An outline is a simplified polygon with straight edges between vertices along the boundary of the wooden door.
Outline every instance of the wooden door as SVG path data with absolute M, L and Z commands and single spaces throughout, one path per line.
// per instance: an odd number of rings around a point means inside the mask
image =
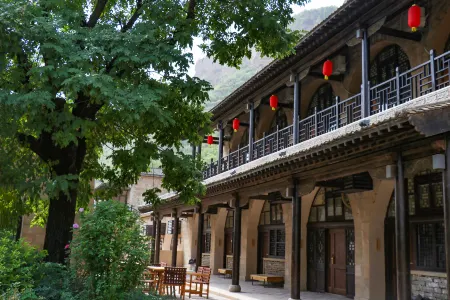
M 347 267 L 346 252 L 346 238 L 345 229 L 331 229 L 329 232 L 329 241 L 328 264 L 329 262 L 328 292 L 335 294 L 346 295 L 346 271 Z
M 308 290 L 314 292 L 320 292 L 322 293 L 326 292 L 326 259 L 327 261 L 326 252 L 326 229 L 322 228 L 308 228 L 308 237 L 307 244 L 308 242 L 307 257 L 308 264 L 307 273 L 307 282 Z
M 233 254 L 233 232 L 230 230 L 225 230 L 224 241 L 224 262 L 223 264 L 225 268 L 228 268 L 230 266 L 227 266 L 227 256 Z

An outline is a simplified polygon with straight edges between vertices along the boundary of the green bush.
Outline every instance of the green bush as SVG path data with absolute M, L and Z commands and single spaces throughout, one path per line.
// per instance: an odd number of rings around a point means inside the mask
M 15 241 L 10 232 L 4 231 L 0 231 L 0 296 L 7 292 L 15 291 L 19 293 L 29 288 L 33 287 L 34 282 L 33 277 L 43 260 L 45 256 L 45 252 L 36 249 L 23 240 Z
M 130 210 L 126 205 L 112 200 L 98 203 L 95 209 L 90 213 L 82 213 L 80 228 L 75 230 L 74 239 L 71 245 L 71 267 L 76 274 L 77 278 L 83 282 L 84 286 L 79 297 L 86 299 L 121 299 L 134 291 L 148 262 L 150 255 L 147 237 L 141 235 L 141 225 L 138 213 Z

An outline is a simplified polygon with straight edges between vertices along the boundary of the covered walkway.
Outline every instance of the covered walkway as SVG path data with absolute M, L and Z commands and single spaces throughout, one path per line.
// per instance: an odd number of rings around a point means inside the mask
M 286 300 L 290 298 L 290 290 L 277 287 L 264 287 L 259 283 L 255 282 L 253 286 L 251 282 L 244 281 L 240 281 L 240 284 L 242 292 L 238 293 L 232 293 L 228 291 L 228 288 L 231 284 L 231 279 L 225 279 L 216 275 L 211 276 L 210 297 L 212 299 L 254 300 L 271 300 L 275 299 L 280 300 Z M 341 296 L 330 294 L 306 292 L 301 291 L 301 300 L 339 300 L 348 299 L 348 298 Z

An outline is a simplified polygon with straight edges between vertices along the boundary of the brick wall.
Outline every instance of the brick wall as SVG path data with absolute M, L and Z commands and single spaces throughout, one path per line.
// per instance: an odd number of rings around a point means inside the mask
M 231 255 L 227 255 L 226 260 L 226 268 L 229 269 L 233 269 L 233 256 Z
M 285 272 L 285 261 L 282 259 L 275 259 L 265 258 L 263 262 L 263 268 L 264 274 L 276 275 L 280 276 L 284 276 Z
M 448 293 L 446 288 L 447 280 L 445 277 L 440 276 L 436 276 L 417 274 L 412 274 L 411 276 L 412 292 L 412 296 L 415 297 L 420 295 L 425 299 L 442 300 L 447 299 L 447 293 Z
M 201 266 L 210 266 L 210 254 L 208 253 L 203 253 L 202 256 Z

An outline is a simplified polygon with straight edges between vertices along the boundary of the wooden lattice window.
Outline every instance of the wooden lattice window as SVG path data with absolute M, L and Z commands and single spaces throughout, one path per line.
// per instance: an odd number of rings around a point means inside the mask
M 396 67 L 399 67 L 400 74 L 410 69 L 410 65 L 408 57 L 404 51 L 397 45 L 391 45 L 384 48 L 375 58 L 371 63 L 370 72 L 370 81 L 372 86 L 376 85 L 395 77 L 396 71 Z
M 285 257 L 285 230 L 283 229 L 274 229 L 269 231 L 269 242 L 270 240 L 269 249 L 269 255 L 272 257 Z
M 441 271 L 445 271 L 446 262 L 445 257 L 445 239 L 444 226 L 443 222 L 432 222 L 430 223 L 420 223 L 415 225 L 416 237 L 416 267 L 424 270 Z
M 204 214 L 204 229 L 211 229 L 211 218 L 209 214 Z
M 146 225 L 145 228 L 145 235 L 148 236 L 152 236 L 153 230 L 153 225 Z
M 424 215 L 431 214 L 434 212 L 442 212 L 443 202 L 443 195 L 442 174 L 438 172 L 439 173 L 430 173 L 423 175 L 415 177 L 415 189 L 416 201 L 415 205 L 417 214 Z
M 280 204 L 272 204 L 268 201 L 265 201 L 265 203 L 260 216 L 260 220 L 259 225 L 271 225 L 284 224 L 283 214 L 282 209 L 282 205 Z
M 277 109 L 275 115 L 272 120 L 270 128 L 268 134 L 270 134 L 276 132 L 278 126 L 278 129 L 282 129 L 288 126 L 288 122 L 287 117 L 285 111 L 281 108 L 279 109 Z
M 317 222 L 336 221 L 353 220 L 353 216 L 348 199 L 344 194 L 334 192 L 333 189 L 329 189 L 321 188 L 316 195 L 314 200 L 310 211 L 309 222 Z
M 203 234 L 203 253 L 210 253 L 211 251 L 211 233 L 209 232 L 207 232 Z
M 225 229 L 232 229 L 234 225 L 234 210 L 229 210 L 227 216 L 226 220 Z
M 334 104 L 335 104 L 336 100 L 331 84 L 327 83 L 326 83 L 321 86 L 320 86 L 311 99 L 308 109 L 308 116 L 310 116 L 314 114 L 316 107 L 318 112 L 327 108 Z

